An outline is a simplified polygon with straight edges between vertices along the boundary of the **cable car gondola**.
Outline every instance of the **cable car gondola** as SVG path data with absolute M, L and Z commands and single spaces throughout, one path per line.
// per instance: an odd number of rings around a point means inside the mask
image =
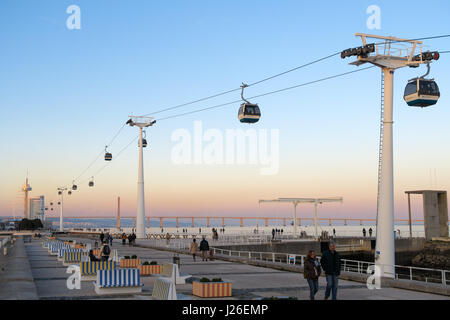
M 73 181 L 72 190 L 75 190 L 73 191 L 77 190 L 77 184 L 76 186 L 75 181 Z
M 91 179 L 93 180 L 89 181 L 89 185 L 88 183 L 89 187 L 93 187 L 94 185 L 93 176 Z
M 60 191 L 58 191 L 58 195 L 62 195 L 62 192 Z
M 428 70 L 426 74 L 419 78 L 415 78 L 408 81 L 408 83 L 405 88 L 404 95 L 404 100 L 407 102 L 408 106 L 419 107 L 427 107 L 436 104 L 440 96 L 439 89 L 434 79 L 425 79 L 424 77 L 429 74 L 430 69 L 429 64 L 427 64 Z
M 72 193 L 73 192 L 69 190 L 68 193 L 68 195 L 71 195 Z
M 104 157 L 105 161 L 111 161 L 112 159 L 112 153 L 107 152 L 107 145 L 105 148 L 105 155 Z
M 147 131 L 143 130 L 144 136 L 142 139 L 142 146 L 143 148 L 147 147 L 146 132 Z M 138 147 L 140 147 L 140 143 L 138 140 Z
M 258 104 L 253 104 L 246 100 L 243 95 L 244 89 L 245 88 L 249 85 L 242 83 L 241 87 L 242 89 L 241 93 L 241 97 L 244 102 L 240 106 L 238 113 L 238 119 L 239 119 L 241 123 L 249 123 L 249 124 L 258 122 L 261 116 L 261 113 Z

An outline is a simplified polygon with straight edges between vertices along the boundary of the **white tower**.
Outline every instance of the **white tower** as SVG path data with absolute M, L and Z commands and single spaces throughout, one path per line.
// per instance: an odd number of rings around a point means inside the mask
M 28 176 L 26 179 L 26 182 L 23 187 L 22 190 L 24 193 L 24 218 L 28 219 L 30 218 L 29 209 L 29 196 L 28 194 L 32 189 L 28 182 Z
M 364 46 L 345 50 L 341 54 L 341 58 L 353 56 L 357 56 L 357 60 L 350 64 L 358 66 L 365 63 L 370 63 L 381 68 L 384 75 L 384 117 L 381 124 L 381 136 L 378 191 L 376 241 L 375 264 L 379 267 L 380 275 L 386 277 L 395 278 L 395 250 L 394 227 L 394 196 L 393 173 L 393 88 L 394 70 L 405 67 L 417 67 L 421 64 L 428 63 L 434 58 L 429 54 L 430 59 L 425 59 L 422 53 L 422 41 L 356 33 L 361 39 Z M 381 42 L 369 44 L 366 43 L 367 38 L 381 40 L 385 40 Z
M 137 126 L 139 129 L 139 144 L 138 142 L 139 150 L 138 179 L 137 186 L 137 204 L 136 227 L 136 237 L 139 239 L 143 239 L 146 237 L 145 228 L 145 205 L 144 182 L 144 176 L 143 153 L 143 128 L 151 126 L 156 122 L 153 118 L 149 117 L 139 116 L 130 116 L 130 119 L 126 122 L 131 126 Z

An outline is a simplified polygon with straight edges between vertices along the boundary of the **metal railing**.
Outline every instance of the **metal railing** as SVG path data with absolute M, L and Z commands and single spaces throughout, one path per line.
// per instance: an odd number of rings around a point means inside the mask
M 253 260 L 257 260 L 276 263 L 288 264 L 303 267 L 306 255 L 293 254 L 287 253 L 245 251 L 224 249 L 210 246 L 215 255 L 220 255 L 232 257 L 239 257 Z M 446 285 L 450 285 L 450 270 L 395 265 L 395 279 L 403 279 L 421 281 L 429 283 L 438 283 Z M 341 259 L 341 271 L 368 275 L 368 267 L 376 264 L 373 262 L 361 261 L 348 259 Z M 169 244 L 164 240 L 151 239 L 144 242 L 156 247 L 176 249 L 179 250 L 189 250 L 190 242 L 184 241 L 169 241 Z

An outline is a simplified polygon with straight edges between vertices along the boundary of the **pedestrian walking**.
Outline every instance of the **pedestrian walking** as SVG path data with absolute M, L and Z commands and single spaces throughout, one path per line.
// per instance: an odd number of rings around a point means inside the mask
M 196 261 L 196 255 L 198 250 L 198 246 L 196 242 L 196 239 L 194 238 L 190 246 L 190 253 L 192 254 L 194 262 Z
M 338 278 L 340 274 L 340 269 L 341 259 L 339 253 L 336 252 L 334 242 L 330 242 L 329 246 L 329 250 L 325 251 L 322 255 L 320 262 L 321 262 L 321 266 L 324 272 L 325 272 L 327 284 L 325 294 L 325 301 L 330 297 L 330 291 L 332 296 L 332 300 L 336 300 L 337 298 L 338 282 Z
M 318 280 L 321 273 L 321 268 L 313 250 L 310 250 L 304 262 L 304 277 L 307 281 L 310 289 L 310 300 L 315 300 L 315 294 L 318 292 L 319 288 Z
M 209 245 L 208 241 L 207 241 L 205 236 L 203 236 L 202 241 L 200 243 L 200 249 L 202 256 L 202 261 L 208 260 L 207 256 L 209 249 Z
M 275 229 L 272 229 L 272 241 L 274 239 L 275 235 Z

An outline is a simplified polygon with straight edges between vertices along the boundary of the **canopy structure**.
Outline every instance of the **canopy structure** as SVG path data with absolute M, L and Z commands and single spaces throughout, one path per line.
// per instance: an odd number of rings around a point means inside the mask
M 281 198 L 269 200 L 259 200 L 259 204 L 269 202 L 286 202 L 294 204 L 294 235 L 297 235 L 297 226 L 298 222 L 297 217 L 297 205 L 300 203 L 314 203 L 314 216 L 315 236 L 316 240 L 318 238 L 317 217 L 317 208 L 318 204 L 321 204 L 325 202 L 343 202 L 343 197 L 326 197 L 322 198 Z

